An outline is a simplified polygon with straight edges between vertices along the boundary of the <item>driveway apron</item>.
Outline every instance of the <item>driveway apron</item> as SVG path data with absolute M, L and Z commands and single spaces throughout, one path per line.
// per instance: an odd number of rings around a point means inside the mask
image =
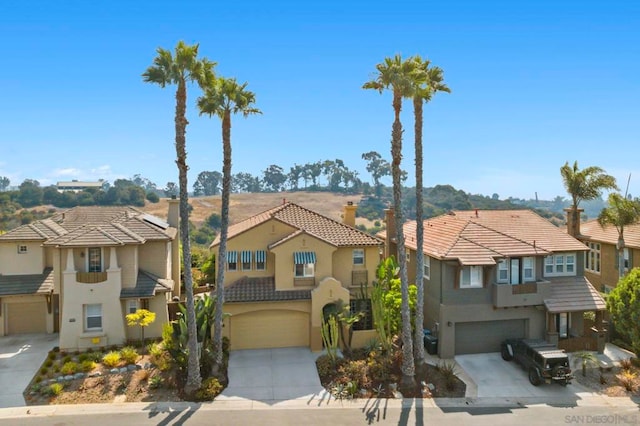
M 46 358 L 48 351 L 58 344 L 58 334 L 26 334 L 0 337 L 0 408 L 26 406 L 23 396 L 23 392 Z
M 308 399 L 322 395 L 325 391 L 320 383 L 315 364 L 315 360 L 319 354 L 314 354 L 307 348 L 278 348 L 274 349 L 240 350 L 230 352 L 228 372 L 229 380 L 229 385 L 217 399 L 240 399 L 266 401 L 277 401 L 297 399 Z

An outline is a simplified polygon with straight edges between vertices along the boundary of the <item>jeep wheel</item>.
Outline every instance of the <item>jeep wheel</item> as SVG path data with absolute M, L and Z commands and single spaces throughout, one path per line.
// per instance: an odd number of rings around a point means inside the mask
M 562 379 L 564 380 L 559 380 L 558 382 L 561 386 L 566 387 L 568 383 L 569 383 L 567 379 Z
M 510 349 L 507 345 L 503 345 L 501 349 L 501 355 L 502 359 L 506 361 L 510 361 L 513 359 L 513 355 L 511 353 L 509 349 Z
M 534 386 L 538 386 L 540 385 L 542 380 L 541 379 L 540 375 L 537 369 L 533 367 L 532 366 L 529 370 L 529 374 L 528 375 L 530 383 Z

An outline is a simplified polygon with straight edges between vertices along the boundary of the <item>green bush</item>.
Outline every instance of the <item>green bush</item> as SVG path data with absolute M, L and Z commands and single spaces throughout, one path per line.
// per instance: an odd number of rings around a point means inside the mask
M 50 368 L 51 368 L 53 364 L 53 360 L 51 359 L 47 359 L 44 364 L 45 367 Z
M 46 375 L 48 372 L 49 371 L 47 367 L 41 367 L 39 371 L 41 375 Z
M 78 364 L 74 362 L 70 361 L 71 362 L 66 362 L 62 367 L 60 371 L 62 374 L 66 375 L 70 375 L 75 374 L 78 370 Z
M 222 391 L 223 387 L 216 378 L 206 378 L 202 383 L 201 387 L 196 391 L 195 396 L 195 401 L 211 401 Z
M 102 362 L 103 353 L 101 352 L 93 352 L 85 354 L 87 355 L 86 361 L 87 360 L 89 360 L 98 363 Z
M 73 359 L 71 355 L 65 355 L 62 360 L 63 365 L 65 363 L 67 363 L 69 362 Z
M 88 359 L 89 359 L 89 355 L 87 353 L 83 353 L 78 356 L 78 362 L 82 363 Z
M 115 367 L 119 365 L 121 360 L 121 356 L 120 352 L 116 351 L 112 351 L 104 355 L 102 359 L 102 363 L 106 366 L 111 368 Z
M 55 363 L 52 368 L 52 370 L 55 374 L 56 373 L 60 372 L 60 365 L 57 363 Z
M 48 354 L 48 360 L 49 360 L 53 361 L 57 356 L 57 355 L 54 351 L 50 351 Z
M 162 376 L 158 375 L 153 375 L 149 380 L 149 387 L 152 389 L 156 389 L 162 386 L 164 380 L 163 380 Z
M 82 362 L 80 366 L 81 370 L 86 373 L 92 371 L 97 365 L 94 361 L 87 359 L 83 361 Z
M 57 396 L 61 394 L 64 388 L 64 385 L 60 383 L 52 383 L 47 389 L 47 393 L 51 396 Z
M 438 363 L 437 368 L 442 375 L 445 380 L 446 385 L 447 389 L 452 390 L 455 386 L 457 380 L 457 376 L 458 372 L 456 368 L 456 364 L 453 362 L 441 361 L 443 362 Z
M 368 377 L 368 371 L 367 362 L 364 360 L 360 360 L 354 361 L 352 360 L 347 362 L 339 368 L 339 374 L 344 377 L 350 382 L 354 382 L 358 389 L 362 388 L 366 388 L 370 386 L 370 381 Z
M 35 383 L 39 383 L 43 380 L 42 376 L 37 376 L 35 379 Z
M 128 364 L 134 364 L 137 360 L 139 356 L 138 352 L 137 351 L 134 347 L 130 346 L 126 346 L 120 350 L 121 359 L 125 361 Z

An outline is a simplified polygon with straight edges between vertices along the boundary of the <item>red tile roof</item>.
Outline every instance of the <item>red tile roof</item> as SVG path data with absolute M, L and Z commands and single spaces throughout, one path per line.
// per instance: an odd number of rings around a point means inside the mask
M 276 301 L 307 300 L 311 300 L 311 290 L 275 290 L 275 282 L 273 277 L 262 277 L 254 278 L 244 277 L 224 288 L 225 296 L 225 302 L 253 302 Z
M 551 293 L 549 299 L 544 300 L 545 306 L 550 313 L 606 310 L 606 304 L 601 295 L 585 277 L 567 277 L 560 280 L 554 279 L 551 285 Z
M 424 221 L 424 253 L 434 258 L 458 260 L 465 265 L 488 265 L 495 264 L 495 258 L 543 255 L 558 251 L 583 251 L 587 248 L 580 242 L 567 234 L 542 217 L 529 210 L 475 210 L 471 211 L 455 211 Z M 403 227 L 407 247 L 416 250 L 416 221 L 409 221 Z M 380 235 L 386 237 L 383 231 Z
M 598 222 L 597 220 L 591 220 L 580 224 L 580 232 L 581 236 L 588 240 L 593 241 L 616 245 L 618 240 L 618 232 L 615 226 L 611 225 L 603 228 Z M 640 224 L 636 224 L 632 225 L 624 226 L 624 234 L 625 246 L 640 249 Z

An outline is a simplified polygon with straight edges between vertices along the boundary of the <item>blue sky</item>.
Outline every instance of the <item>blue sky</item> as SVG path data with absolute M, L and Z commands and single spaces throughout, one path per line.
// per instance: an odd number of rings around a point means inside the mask
M 558 169 L 567 161 L 601 166 L 624 183 L 631 172 L 631 194 L 640 194 L 640 101 L 640 3 L 589 1 L 378 1 L 266 2 L 172 1 L 138 2 L 113 0 L 108 2 L 68 1 L 5 1 L 0 4 L 0 39 L 4 41 L 0 61 L 0 174 L 17 184 L 30 177 L 45 185 L 69 179 L 89 180 L 127 178 L 137 173 L 159 184 L 177 180 L 173 122 L 175 90 L 142 83 L 141 74 L 151 64 L 157 47 L 173 48 L 178 40 L 200 44 L 200 54 L 218 62 L 217 73 L 249 82 L 263 116 L 233 118 L 233 172 L 259 173 L 272 163 L 285 167 L 338 157 L 360 172 L 360 179 L 370 180 L 361 154 L 375 149 L 388 159 L 392 116 L 390 95 L 360 89 L 385 56 L 419 54 L 441 67 L 453 94 L 439 94 L 425 109 L 425 186 L 448 183 L 467 192 L 527 198 L 565 196 Z M 187 145 L 191 184 L 202 170 L 221 170 L 221 133 L 219 120 L 198 116 L 194 105 L 199 91 L 194 87 L 189 91 Z M 411 103 L 404 103 L 405 146 L 404 167 L 410 170 L 414 162 Z

